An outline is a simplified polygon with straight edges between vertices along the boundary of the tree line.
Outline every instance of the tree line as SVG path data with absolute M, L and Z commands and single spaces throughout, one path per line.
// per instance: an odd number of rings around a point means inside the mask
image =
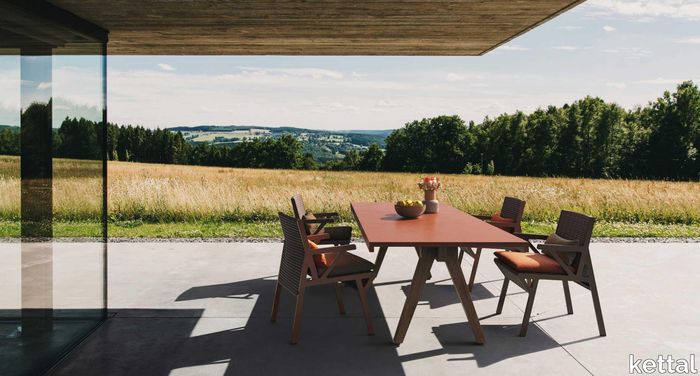
M 674 93 L 666 92 L 659 98 L 643 107 L 626 110 L 613 103 L 607 103 L 599 98 L 588 97 L 560 107 L 552 106 L 527 114 L 520 111 L 486 119 L 480 124 L 466 123 L 457 116 L 444 116 L 412 122 L 392 133 L 386 140 L 386 154 L 382 163 L 382 169 L 392 171 L 492 174 L 506 175 L 672 179 L 681 180 L 700 180 L 700 92 L 695 84 L 689 81 L 678 85 Z
M 598 98 L 588 97 L 560 107 L 551 106 L 526 114 L 520 111 L 484 119 L 481 123 L 465 122 L 457 116 L 442 116 L 414 121 L 394 131 L 387 137 L 385 150 L 374 144 L 363 150 L 351 150 L 340 160 L 333 160 L 320 164 L 308 153 L 304 153 L 302 144 L 292 136 L 258 138 L 230 145 L 194 144 L 187 142 L 181 133 L 162 129 L 147 129 L 141 126 L 107 124 L 106 154 L 110 160 L 231 167 L 421 172 L 609 178 L 641 178 L 691 180 L 700 179 L 700 89 L 691 81 L 678 85 L 675 92 L 667 92 L 645 106 L 627 110 Z M 82 119 L 66 118 L 54 135 L 54 152 L 57 157 L 89 159 L 100 159 L 101 124 Z M 0 154 L 19 155 L 19 132 L 10 128 L 0 129 Z

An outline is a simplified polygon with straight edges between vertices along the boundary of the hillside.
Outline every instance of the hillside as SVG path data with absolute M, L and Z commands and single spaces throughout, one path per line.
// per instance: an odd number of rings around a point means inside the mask
M 251 125 L 197 125 L 193 126 L 180 126 L 167 129 L 174 132 L 181 132 L 187 141 L 191 143 L 207 143 L 221 145 L 229 145 L 257 138 L 268 137 L 280 137 L 284 135 L 291 135 L 301 142 L 304 152 L 309 153 L 319 162 L 342 159 L 348 150 L 363 150 L 372 144 L 378 144 L 381 148 L 385 148 L 385 139 L 393 130 L 343 130 L 337 131 L 309 129 L 292 127 L 270 127 Z

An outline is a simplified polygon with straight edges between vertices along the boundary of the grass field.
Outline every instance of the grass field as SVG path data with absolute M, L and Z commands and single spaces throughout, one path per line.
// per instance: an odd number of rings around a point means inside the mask
M 276 237 L 280 235 L 275 220 L 277 211 L 290 212 L 289 197 L 295 193 L 303 194 L 308 208 L 315 211 L 338 211 L 346 222 L 352 221 L 349 209 L 349 201 L 391 201 L 422 198 L 416 186 L 420 174 L 239 169 L 225 168 L 109 162 L 109 196 L 110 236 L 121 237 L 153 236 L 158 237 Z M 526 230 L 550 231 L 561 209 L 581 211 L 597 218 L 596 236 L 663 236 L 700 237 L 700 183 L 684 182 L 476 176 L 462 175 L 441 175 L 443 186 L 438 195 L 439 200 L 470 213 L 492 213 L 498 210 L 503 196 L 512 195 L 527 200 L 525 216 Z M 99 162 L 87 161 L 57 160 L 54 164 L 54 204 L 57 222 L 54 231 L 61 236 L 78 236 L 100 228 L 93 223 L 99 218 L 100 198 Z M 15 157 L 0 157 L 0 236 L 16 236 L 19 231 L 19 160 Z

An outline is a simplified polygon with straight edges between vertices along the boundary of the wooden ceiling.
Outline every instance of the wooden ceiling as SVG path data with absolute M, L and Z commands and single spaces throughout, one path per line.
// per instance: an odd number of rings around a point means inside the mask
M 378 0 L 363 1 L 343 0 L 173 0 L 140 1 L 135 0 L 49 0 L 49 2 L 109 31 L 108 53 L 112 55 L 337 55 L 481 55 L 582 2 L 567 0 Z

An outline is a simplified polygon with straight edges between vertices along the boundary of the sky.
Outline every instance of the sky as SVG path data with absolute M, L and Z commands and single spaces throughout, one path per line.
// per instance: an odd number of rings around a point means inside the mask
M 121 124 L 140 124 L 150 128 L 202 124 L 284 126 L 335 130 L 399 128 L 409 121 L 444 114 L 457 114 L 468 122 L 519 110 L 529 112 L 548 105 L 563 105 L 588 95 L 597 96 L 627 108 L 645 104 L 685 80 L 700 82 L 700 0 L 590 0 L 481 57 L 394 57 L 190 56 L 108 56 L 108 121 Z M 10 121 L 8 113 L 19 100 L 6 90 L 17 66 L 0 58 L 0 123 Z M 54 57 L 54 86 L 73 80 L 99 79 L 99 75 L 77 78 L 76 61 Z M 99 104 L 99 93 L 82 93 L 80 88 L 69 89 L 64 83 L 63 100 L 87 107 Z

